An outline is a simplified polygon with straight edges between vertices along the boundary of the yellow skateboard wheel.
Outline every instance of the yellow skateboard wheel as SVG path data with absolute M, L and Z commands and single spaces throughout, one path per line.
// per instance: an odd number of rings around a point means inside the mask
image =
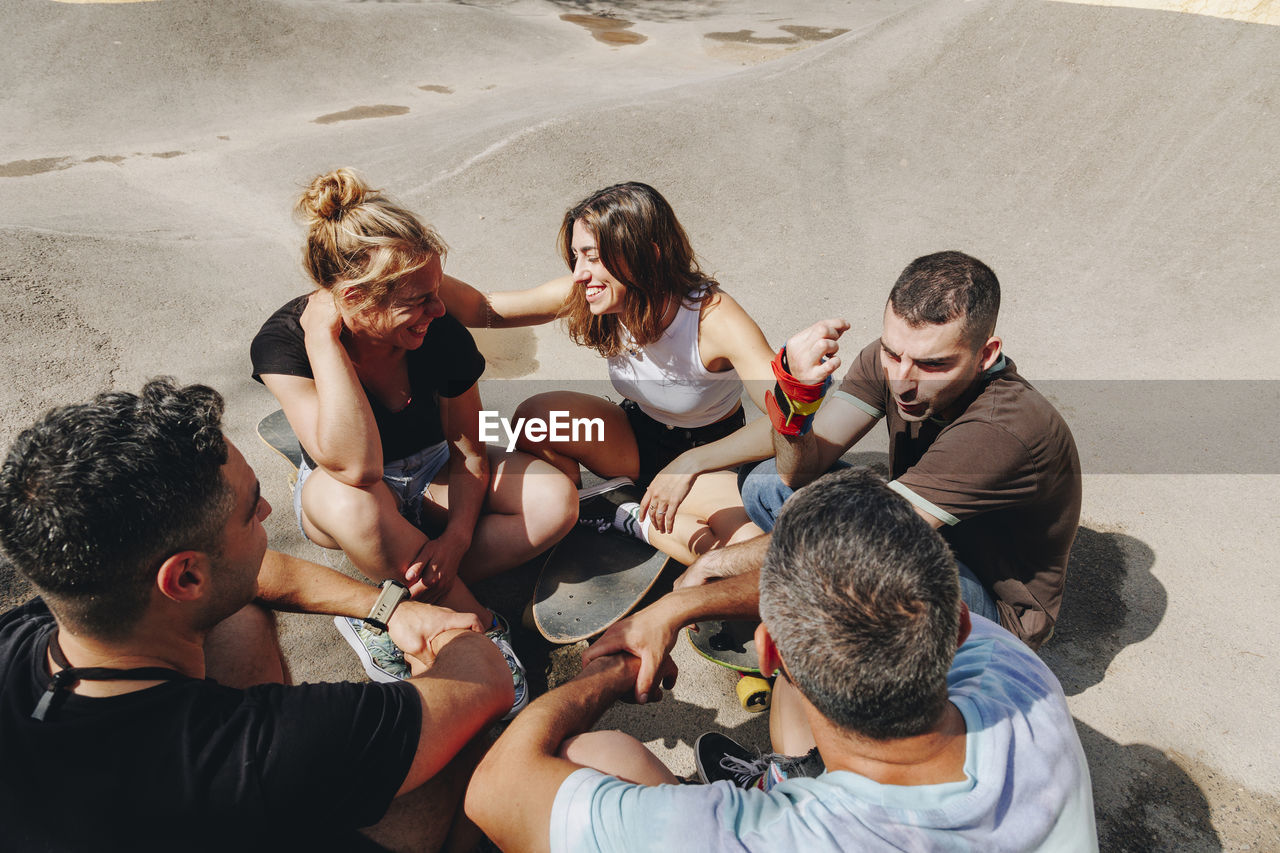
M 760 712 L 769 708 L 771 697 L 771 685 L 767 680 L 759 676 L 751 675 L 743 675 L 739 680 L 736 686 L 736 690 L 739 701 L 744 709 L 751 712 Z

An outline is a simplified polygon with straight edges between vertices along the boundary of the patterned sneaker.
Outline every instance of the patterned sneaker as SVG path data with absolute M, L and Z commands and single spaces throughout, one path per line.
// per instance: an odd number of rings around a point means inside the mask
M 825 771 L 825 765 L 816 748 L 803 756 L 793 757 L 772 753 L 759 755 L 718 732 L 707 732 L 695 740 L 695 760 L 699 776 L 707 785 L 725 779 L 741 789 L 758 788 L 768 793 L 777 783 L 789 778 L 818 776 Z
M 377 635 L 371 631 L 363 620 L 356 618 L 336 616 L 334 622 L 340 634 L 356 652 L 366 672 L 373 681 L 387 683 L 407 679 L 410 675 L 410 668 L 402 652 L 392 641 L 387 631 Z
M 486 634 L 495 644 L 501 652 L 511 672 L 515 697 L 511 710 L 501 719 L 505 721 L 511 719 L 528 705 L 530 699 L 525 670 L 511 646 L 509 626 L 503 617 L 494 612 L 494 624 Z

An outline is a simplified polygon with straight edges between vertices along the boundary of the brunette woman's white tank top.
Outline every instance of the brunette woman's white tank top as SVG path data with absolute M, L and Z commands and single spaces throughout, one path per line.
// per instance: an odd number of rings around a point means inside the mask
M 658 340 L 633 352 L 628 350 L 607 360 L 611 383 L 617 392 L 636 402 L 644 413 L 658 421 L 673 427 L 694 428 L 715 423 L 734 411 L 739 404 L 742 386 L 736 369 L 715 373 L 705 370 L 698 347 L 699 307 L 696 301 L 692 308 L 682 303 L 672 321 Z M 695 293 L 693 299 L 698 300 L 702 294 Z

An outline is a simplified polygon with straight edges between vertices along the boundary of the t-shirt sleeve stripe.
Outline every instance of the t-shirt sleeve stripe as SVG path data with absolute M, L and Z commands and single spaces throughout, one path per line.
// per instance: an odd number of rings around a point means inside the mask
M 884 412 L 844 390 L 836 390 L 833 394 L 833 399 L 838 399 L 850 403 L 872 417 L 877 419 L 884 416 Z
M 958 525 L 960 519 L 917 494 L 908 487 L 895 480 L 888 483 L 890 488 L 910 501 L 913 505 L 938 519 L 948 526 Z

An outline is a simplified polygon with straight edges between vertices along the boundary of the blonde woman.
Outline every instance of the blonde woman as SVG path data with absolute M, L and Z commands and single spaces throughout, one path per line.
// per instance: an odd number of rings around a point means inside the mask
M 468 330 L 446 313 L 440 296 L 446 247 L 439 234 L 348 170 L 342 169 L 314 178 L 296 207 L 308 225 L 304 265 L 317 289 L 287 303 L 267 320 L 251 345 L 254 374 L 276 396 L 303 448 L 304 456 L 293 501 L 303 535 L 323 547 L 343 550 L 355 566 L 372 580 L 393 579 L 405 583 L 414 597 L 477 615 L 486 626 L 498 622 L 465 586 L 522 563 L 563 537 L 576 518 L 575 488 L 554 466 L 525 454 L 489 449 L 478 438 L 479 380 L 485 364 Z M 337 622 L 374 678 L 404 677 L 408 671 L 383 635 L 372 635 L 360 620 Z M 498 637 L 515 671 L 518 667 L 504 637 Z
M 608 522 L 646 540 L 687 565 L 707 550 L 761 535 L 743 508 L 732 467 L 772 456 L 768 419 L 747 424 L 740 400 L 745 380 L 752 401 L 763 411 L 765 391 L 773 387 L 772 350 L 758 326 L 741 306 L 700 269 L 686 234 L 663 195 L 647 184 L 632 182 L 608 187 L 589 196 L 566 213 L 560 232 L 561 251 L 573 274 L 529 290 L 483 294 L 446 276 L 442 294 L 452 313 L 468 325 L 493 327 L 531 325 L 562 317 L 573 340 L 605 357 L 613 386 L 623 399 L 620 405 L 594 395 L 564 390 L 535 395 L 520 405 L 515 417 L 549 419 L 551 412 L 568 412 L 570 417 L 603 420 L 605 440 L 535 441 L 522 434 L 518 447 L 557 467 L 580 486 L 580 464 L 603 478 L 629 477 L 645 492 Z

